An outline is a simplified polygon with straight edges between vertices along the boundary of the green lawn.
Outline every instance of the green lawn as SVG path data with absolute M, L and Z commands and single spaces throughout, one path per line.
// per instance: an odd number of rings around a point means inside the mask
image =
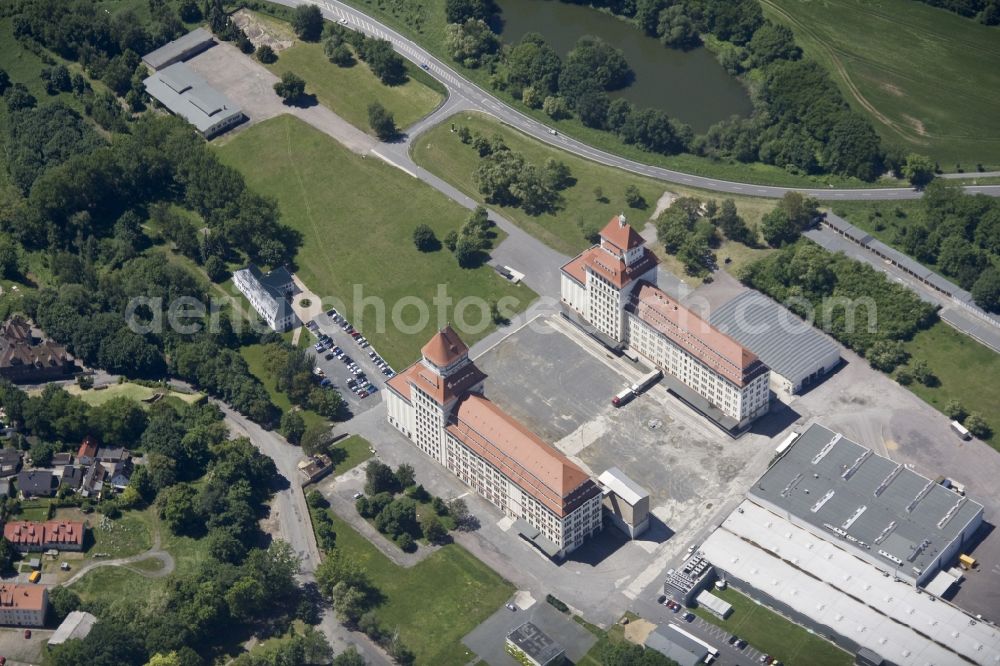
M 346 457 L 336 464 L 332 473 L 334 477 L 338 476 L 366 461 L 373 455 L 370 451 L 371 445 L 369 441 L 362 437 L 357 435 L 353 435 L 335 444 L 334 448 L 346 451 Z
M 970 412 L 978 412 L 990 425 L 994 433 L 988 442 L 1000 451 L 1000 392 L 984 389 L 992 384 L 993 380 L 1000 375 L 1000 355 L 943 322 L 939 322 L 930 328 L 917 334 L 906 346 L 912 357 L 911 362 L 923 358 L 940 381 L 940 386 L 928 387 L 915 382 L 906 388 L 939 409 L 943 409 L 949 400 L 956 399 Z
M 715 593 L 733 606 L 733 612 L 725 622 L 705 610 L 697 607 L 694 612 L 702 618 L 746 640 L 756 648 L 776 658 L 788 666 L 847 666 L 852 663 L 852 656 L 834 645 L 734 590 L 730 588 Z
M 278 391 L 275 380 L 267 371 L 265 365 L 265 352 L 268 346 L 260 344 L 254 344 L 240 348 L 240 353 L 246 361 L 252 374 L 260 380 L 268 392 L 273 403 L 284 413 L 292 410 L 293 406 L 289 398 L 284 392 Z M 328 422 L 325 418 L 311 410 L 301 409 L 299 411 L 307 427 L 314 424 Z M 302 336 L 307 336 L 304 331 Z
M 589 246 L 580 229 L 580 223 L 604 225 L 615 213 L 623 212 L 640 230 L 652 213 L 658 199 L 667 190 L 676 194 L 721 199 L 719 194 L 664 183 L 583 159 L 542 143 L 479 113 L 461 113 L 419 136 L 412 148 L 413 158 L 418 164 L 459 188 L 473 198 L 482 199 L 474 183 L 473 174 L 481 159 L 473 146 L 461 143 L 457 135 L 450 130 L 452 123 L 490 137 L 498 132 L 511 149 L 524 155 L 528 162 L 541 166 L 549 157 L 566 162 L 576 183 L 563 191 L 564 206 L 554 213 L 532 216 L 517 208 L 497 206 L 504 215 L 549 246 L 566 254 L 574 255 Z M 774 207 L 774 202 L 766 199 L 747 197 L 733 197 L 740 212 L 751 226 Z M 627 185 L 635 185 L 648 204 L 644 210 L 630 209 L 623 200 Z M 597 201 L 595 187 L 600 187 L 606 202 Z M 725 246 L 717 252 L 721 261 L 727 255 Z
M 525 285 L 510 285 L 487 266 L 462 270 L 447 249 L 422 254 L 412 245 L 412 231 L 419 223 L 428 224 L 440 239 L 463 224 L 470 213 L 438 192 L 376 158 L 368 159 L 355 155 L 330 138 L 291 116 L 279 116 L 249 129 L 218 149 L 222 161 L 241 170 L 253 190 L 276 198 L 284 221 L 302 234 L 303 243 L 295 259 L 297 275 L 328 304 L 335 304 L 393 367 L 403 368 L 417 358 L 421 347 L 439 327 L 451 321 L 470 345 L 494 329 L 488 317 L 488 302 L 507 296 L 516 298 L 515 312 L 525 309 L 537 296 Z M 454 304 L 473 296 L 472 306 L 457 310 Z M 451 301 L 433 303 L 440 288 Z
M 106 553 L 108 558 L 129 557 L 148 550 L 152 547 L 152 536 L 148 517 L 140 512 L 126 512 L 119 518 L 102 523 L 102 515 L 95 513 L 91 514 L 86 518 L 90 524 L 90 531 L 94 543 L 88 551 L 88 556 L 98 553 Z M 55 517 L 69 519 L 73 518 L 80 519 L 77 509 L 59 509 Z
M 981 162 L 989 169 L 1000 164 L 1000 30 L 912 0 L 826 0 L 822 2 L 804 2 L 800 0 L 761 0 L 766 16 L 790 26 L 807 54 L 824 64 L 854 107 L 868 113 L 881 136 L 907 150 L 928 154 L 940 161 L 942 168 L 951 172 L 959 162 L 968 172 Z
M 352 67 L 340 67 L 331 63 L 326 57 L 321 43 L 297 42 L 294 46 L 280 52 L 278 61 L 266 67 L 279 76 L 289 70 L 302 77 L 306 82 L 307 93 L 315 94 L 320 104 L 326 106 L 349 122 L 362 130 L 370 132 L 367 109 L 372 102 L 378 101 L 394 115 L 398 127 L 406 128 L 435 109 L 442 100 L 443 96 L 412 76 L 405 84 L 394 86 L 385 86 L 363 62 L 357 61 Z
M 445 0 L 345 0 L 345 4 L 355 7 L 411 38 L 467 78 L 517 110 L 594 147 L 644 163 L 668 168 L 688 173 L 744 182 L 795 187 L 822 187 L 833 186 L 862 187 L 885 186 L 884 182 L 877 185 L 835 175 L 805 176 L 794 175 L 781 168 L 760 163 L 744 164 L 736 162 L 716 161 L 690 154 L 667 156 L 643 151 L 632 145 L 625 144 L 612 133 L 586 127 L 576 118 L 555 121 L 541 110 L 529 108 L 506 92 L 493 89 L 490 83 L 491 75 L 487 68 L 468 69 L 453 61 L 445 47 Z
M 145 406 L 141 401 L 149 398 L 156 394 L 164 394 L 164 397 L 173 397 L 191 405 L 205 398 L 204 394 L 198 393 L 185 393 L 161 387 L 154 388 L 129 382 L 120 384 L 114 384 L 98 390 L 91 389 L 85 390 L 74 384 L 66 387 L 68 393 L 78 395 L 85 402 L 93 406 L 97 406 L 117 397 L 124 397 L 139 402 Z
M 47 499 L 35 499 L 31 500 L 25 500 L 20 503 L 20 511 L 16 516 L 15 520 L 30 521 L 45 521 L 50 518 L 51 510 L 51 500 Z
M 512 586 L 459 545 L 451 544 L 440 549 L 412 568 L 406 569 L 394 564 L 352 528 L 334 516 L 337 536 L 336 546 L 349 559 L 364 568 L 373 582 L 385 596 L 385 601 L 375 610 L 379 620 L 390 631 L 398 629 L 402 640 L 415 652 L 417 664 L 451 665 L 460 666 L 471 662 L 473 658 L 460 639 L 499 608 L 515 590 Z

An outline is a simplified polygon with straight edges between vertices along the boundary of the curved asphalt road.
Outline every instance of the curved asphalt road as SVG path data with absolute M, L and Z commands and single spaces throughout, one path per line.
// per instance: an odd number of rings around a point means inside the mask
M 427 71 L 447 88 L 450 98 L 433 113 L 409 128 L 406 142 L 379 146 L 382 153 L 392 153 L 395 161 L 412 162 L 407 155 L 407 144 L 421 132 L 461 110 L 477 110 L 494 116 L 501 121 L 541 141 L 596 162 L 660 180 L 714 191 L 751 196 L 779 198 L 789 191 L 798 191 L 823 200 L 891 200 L 919 198 L 923 193 L 911 188 L 853 188 L 849 189 L 791 188 L 741 183 L 683 173 L 630 160 L 598 149 L 564 135 L 553 135 L 546 125 L 514 109 L 462 76 L 414 42 L 362 12 L 335 0 L 272 0 L 291 7 L 306 4 L 318 5 L 326 18 L 346 25 L 353 29 L 391 41 L 399 54 L 419 65 L 426 66 Z M 1000 185 L 966 186 L 968 192 L 1000 196 Z

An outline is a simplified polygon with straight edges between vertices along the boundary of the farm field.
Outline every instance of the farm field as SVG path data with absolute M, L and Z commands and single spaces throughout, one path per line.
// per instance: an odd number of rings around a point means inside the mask
M 463 270 L 447 249 L 422 254 L 412 243 L 413 228 L 422 223 L 431 227 L 439 239 L 464 224 L 470 213 L 419 181 L 377 159 L 365 159 L 354 154 L 329 137 L 290 116 L 278 116 L 245 131 L 218 149 L 221 161 L 240 170 L 255 191 L 277 199 L 284 222 L 301 233 L 303 242 L 295 259 L 297 276 L 320 298 L 343 303 L 337 306 L 395 368 L 407 367 L 436 329 L 456 319 L 456 304 L 467 296 L 482 300 L 458 313 L 467 323 L 462 338 L 470 345 L 495 328 L 488 314 L 488 303 L 508 295 L 518 301 L 512 310 L 520 312 L 538 296 L 526 286 L 507 283 L 487 265 Z M 441 288 L 452 301 L 439 307 L 432 301 Z M 416 302 L 426 305 L 425 318 Z M 478 305 L 486 304 L 485 314 Z
M 884 0 L 874 3 L 863 0 L 828 0 L 807 3 L 800 0 L 761 0 L 765 16 L 789 26 L 806 53 L 827 67 L 849 101 L 870 116 L 876 129 L 887 142 L 934 157 L 945 171 L 955 171 L 957 163 L 970 172 L 979 162 L 988 170 L 1000 165 L 1000 117 L 995 110 L 1000 106 L 1000 30 L 912 0 Z

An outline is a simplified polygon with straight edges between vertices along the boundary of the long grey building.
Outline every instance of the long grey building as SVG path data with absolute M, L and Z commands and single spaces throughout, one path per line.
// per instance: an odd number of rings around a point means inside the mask
M 838 544 L 887 574 L 917 585 L 924 585 L 958 556 L 983 522 L 983 506 L 976 502 L 818 424 L 812 424 L 747 492 L 751 500 L 802 528 Z
M 173 113 L 184 118 L 196 128 L 206 139 L 241 122 L 245 117 L 241 109 L 224 95 L 213 88 L 198 74 L 183 62 L 176 62 L 156 72 L 144 80 L 146 91 L 155 99 Z
M 794 394 L 821 380 L 838 365 L 841 359 L 839 346 L 830 338 L 775 301 L 756 291 L 748 290 L 713 311 L 709 318 L 710 324 L 753 352 L 771 371 L 770 385 L 773 390 Z
M 200 27 L 188 33 L 143 56 L 143 62 L 152 69 L 158 70 L 187 59 L 211 47 L 214 43 L 212 32 Z

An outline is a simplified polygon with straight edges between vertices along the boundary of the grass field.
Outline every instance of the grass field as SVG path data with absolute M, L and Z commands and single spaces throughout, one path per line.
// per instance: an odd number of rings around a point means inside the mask
M 361 436 L 353 435 L 335 444 L 335 448 L 346 451 L 346 457 L 335 466 L 331 474 L 336 477 L 364 462 L 372 456 L 370 442 Z
M 911 362 L 922 358 L 941 382 L 938 386 L 928 387 L 915 382 L 906 388 L 937 408 L 942 409 L 952 399 L 958 400 L 969 412 L 978 412 L 990 425 L 994 433 L 988 441 L 994 448 L 1000 450 L 1000 392 L 985 389 L 1000 373 L 1000 355 L 943 322 L 939 322 L 930 328 L 917 334 L 912 341 L 906 343 L 907 350 L 911 355 Z
M 306 81 L 307 92 L 315 94 L 320 104 L 326 106 L 349 122 L 362 130 L 370 132 L 367 109 L 372 102 L 378 101 L 394 115 L 398 127 L 405 128 L 431 112 L 443 99 L 442 95 L 412 76 L 403 85 L 385 86 L 364 63 L 359 61 L 350 67 L 340 67 L 331 63 L 326 57 L 321 43 L 297 42 L 294 46 L 280 52 L 278 61 L 266 67 L 279 76 L 288 70 L 296 73 Z
M 514 587 L 456 543 L 445 546 L 411 568 L 405 569 L 394 564 L 352 528 L 335 517 L 336 547 L 347 559 L 360 565 L 385 597 L 385 601 L 374 611 L 382 624 L 391 631 L 397 629 L 403 641 L 416 654 L 416 663 L 446 666 L 460 666 L 470 663 L 472 656 L 460 639 L 499 608 L 513 593 Z
M 303 243 L 295 260 L 297 275 L 321 298 L 337 305 L 393 367 L 403 368 L 417 358 L 420 348 L 443 324 L 454 321 L 470 345 L 494 328 L 488 317 L 488 302 L 509 295 L 517 300 L 516 312 L 524 309 L 537 297 L 527 286 L 509 284 L 487 266 L 463 270 L 446 249 L 424 254 L 412 245 L 412 231 L 420 223 L 428 224 L 440 239 L 462 225 L 470 213 L 436 191 L 376 158 L 365 159 L 348 151 L 337 142 L 291 116 L 280 116 L 250 128 L 219 149 L 220 158 L 241 171 L 254 191 L 277 198 L 284 222 L 302 233 Z M 486 314 L 475 305 L 457 313 L 454 305 L 467 296 L 482 299 Z M 440 287 L 452 304 L 432 302 Z M 467 327 L 456 320 L 463 314 Z
M 113 384 L 98 390 L 91 389 L 85 390 L 74 384 L 66 387 L 67 392 L 73 395 L 77 395 L 85 402 L 92 406 L 97 406 L 117 397 L 124 397 L 139 402 L 149 398 L 158 393 L 163 394 L 167 397 L 172 397 L 189 404 L 196 403 L 205 398 L 204 394 L 198 393 L 184 393 L 163 387 L 153 388 L 129 382 L 119 384 Z M 142 403 L 145 407 L 148 403 Z
M 866 112 L 881 135 L 889 142 L 934 157 L 946 171 L 953 171 L 957 162 L 970 171 L 978 162 L 989 168 L 1000 164 L 1000 30 L 912 0 L 828 0 L 807 3 L 800 0 L 761 0 L 766 17 L 789 25 L 806 53 L 826 66 L 848 100 L 858 109 Z
M 34 499 L 30 500 L 25 500 L 20 503 L 20 511 L 16 516 L 16 520 L 29 521 L 45 521 L 49 519 L 51 514 L 51 501 L 47 499 Z
M 497 207 L 505 216 L 551 247 L 572 256 L 589 246 L 580 229 L 580 222 L 602 225 L 614 215 L 622 211 L 640 230 L 653 212 L 657 201 L 665 190 L 681 195 L 721 199 L 719 194 L 667 184 L 583 159 L 544 144 L 488 117 L 477 113 L 462 113 L 431 129 L 416 140 L 412 148 L 413 158 L 418 164 L 449 182 L 476 199 L 482 199 L 474 183 L 473 174 L 481 158 L 471 145 L 462 144 L 456 133 L 450 132 L 451 122 L 487 136 L 499 133 L 511 149 L 524 155 L 528 162 L 540 166 L 550 157 L 566 162 L 576 183 L 563 191 L 564 207 L 552 214 L 531 216 L 516 208 Z M 771 200 L 748 197 L 733 197 L 740 212 L 752 227 L 775 205 Z M 647 208 L 640 210 L 629 208 L 624 201 L 625 188 L 634 184 L 647 202 Z M 595 187 L 600 187 L 606 202 L 596 201 Z M 716 252 L 721 260 L 730 253 L 725 245 Z
M 268 346 L 260 344 L 254 344 L 240 348 L 240 353 L 246 361 L 250 370 L 262 383 L 268 392 L 273 403 L 284 413 L 293 410 L 293 405 L 286 394 L 277 390 L 276 381 L 267 371 L 265 365 L 265 352 Z M 307 427 L 314 424 L 328 422 L 324 417 L 310 410 L 300 409 L 299 411 Z
M 852 656 L 825 640 L 797 625 L 731 588 L 715 593 L 733 606 L 733 612 L 725 622 L 705 610 L 697 607 L 694 612 L 703 619 L 743 638 L 756 648 L 776 658 L 788 666 L 847 666 L 852 663 Z

